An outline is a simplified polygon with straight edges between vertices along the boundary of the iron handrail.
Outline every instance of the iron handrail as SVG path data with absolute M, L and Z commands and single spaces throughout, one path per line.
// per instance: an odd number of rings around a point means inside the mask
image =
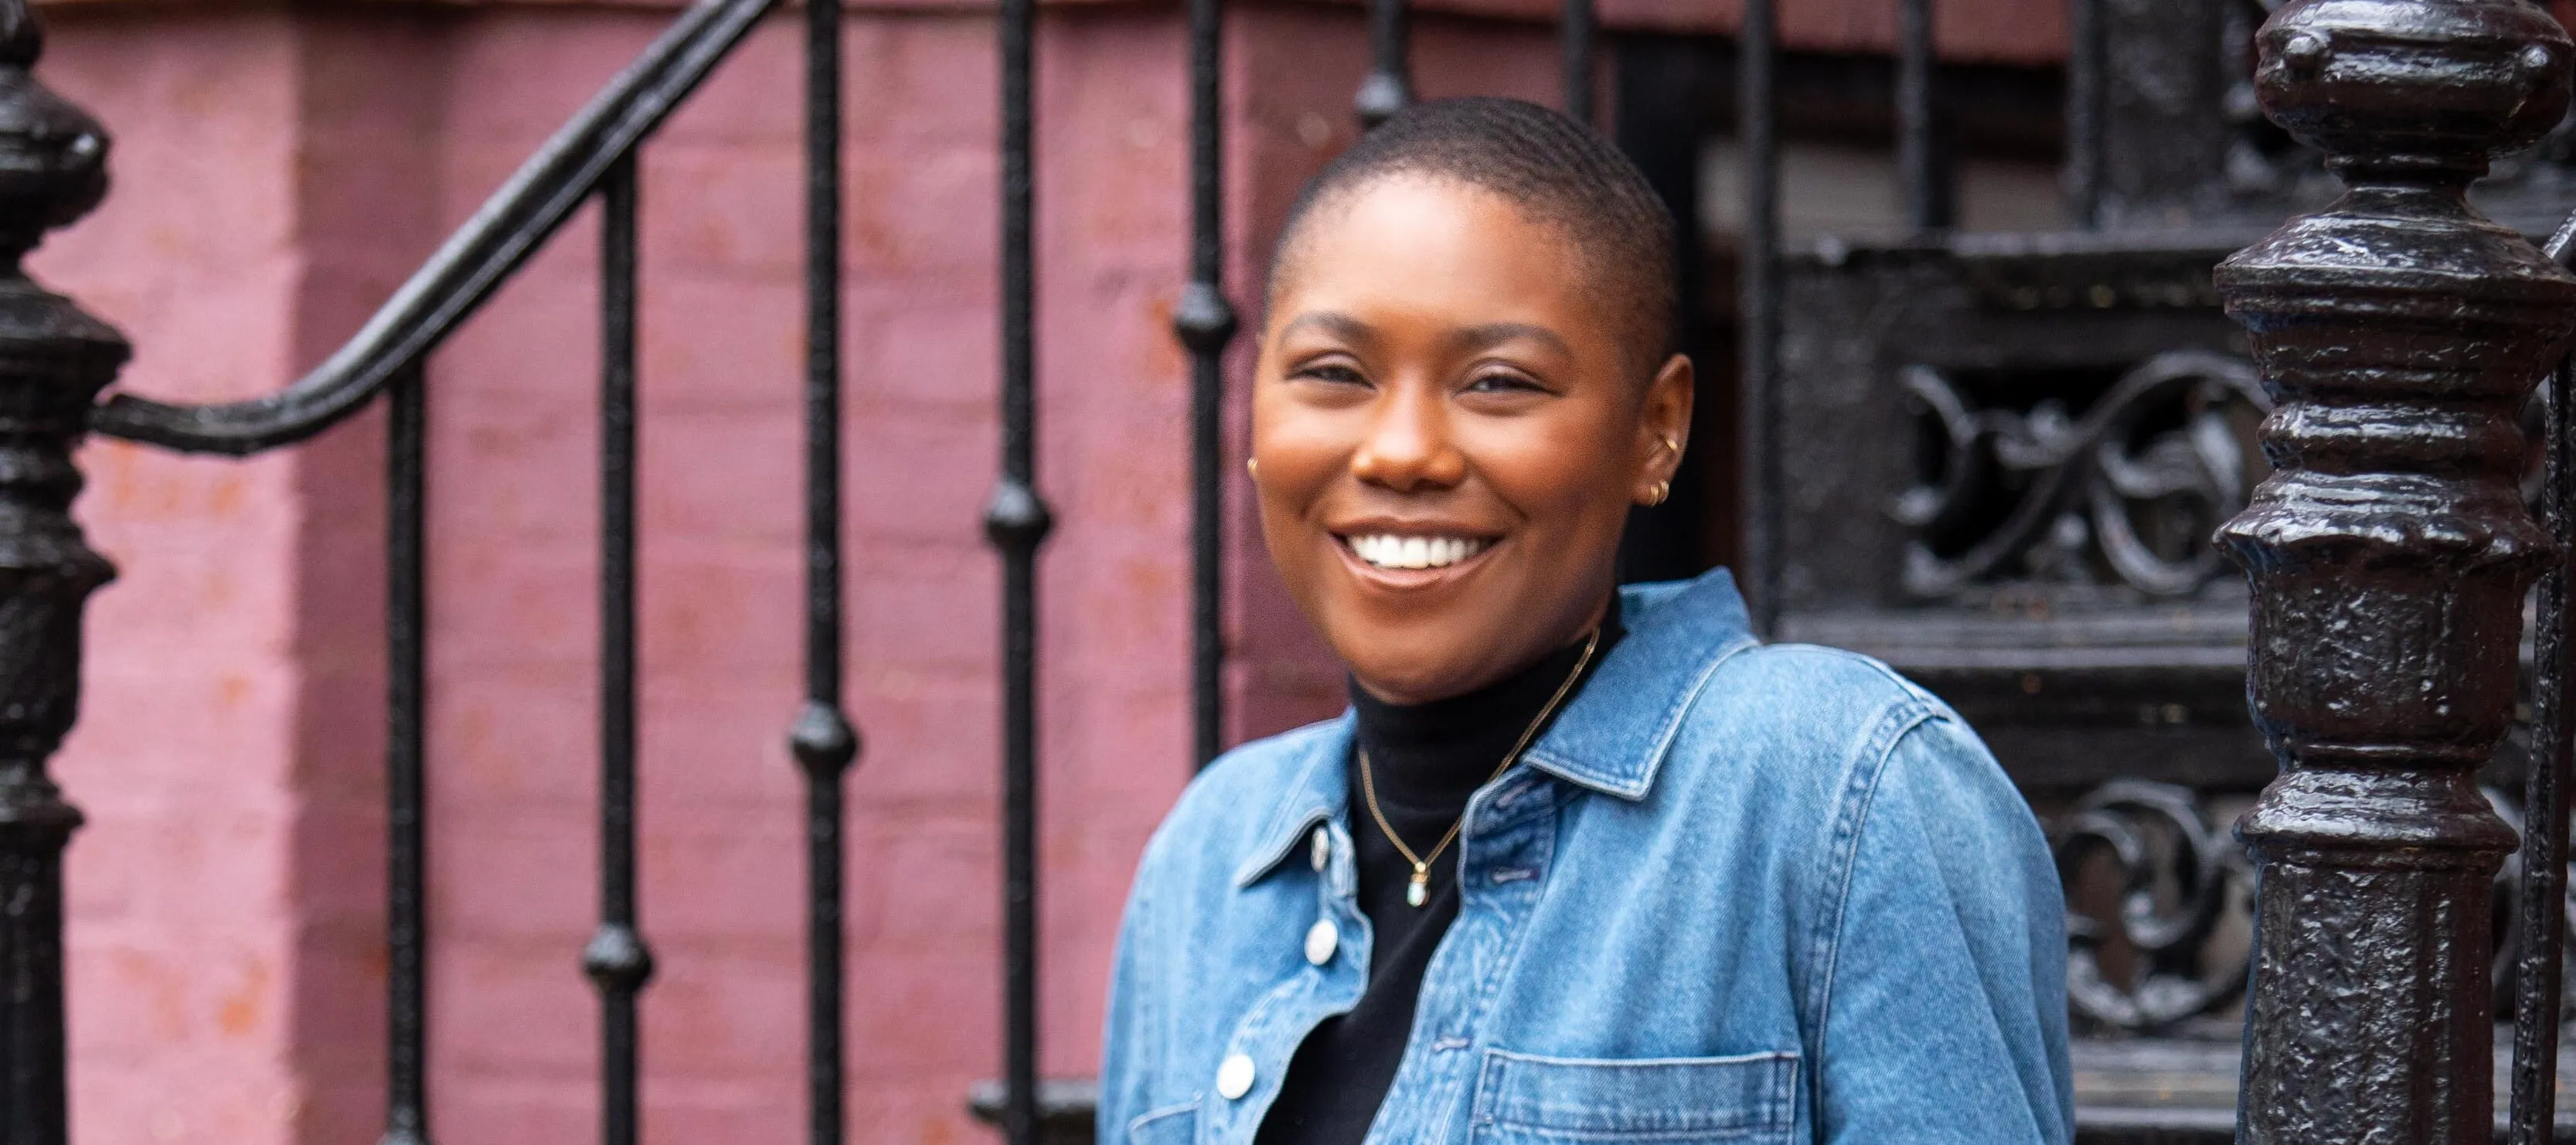
M 591 197 L 610 168 L 633 155 L 641 143 L 731 52 L 778 0 L 697 0 L 537 151 L 329 358 L 282 391 L 247 400 L 207 404 L 173 403 L 118 393 L 95 408 L 89 423 L 94 432 L 180 451 L 241 456 L 310 438 L 365 407 L 406 368 L 422 360 L 473 313 Z

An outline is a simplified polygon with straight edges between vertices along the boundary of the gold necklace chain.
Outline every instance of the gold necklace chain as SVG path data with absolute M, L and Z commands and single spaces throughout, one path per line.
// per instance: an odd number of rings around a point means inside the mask
M 1454 842 L 1463 829 L 1464 811 L 1429 852 L 1418 857 L 1402 840 L 1381 809 L 1374 784 L 1372 763 L 1364 746 L 1356 748 L 1366 806 L 1384 836 L 1413 867 L 1406 893 L 1407 904 L 1418 909 L 1428 903 L 1429 866 Z M 1597 648 L 1601 631 L 1596 627 L 1590 634 L 1576 665 L 1521 735 L 1486 782 L 1491 782 L 1510 768 L 1578 681 Z

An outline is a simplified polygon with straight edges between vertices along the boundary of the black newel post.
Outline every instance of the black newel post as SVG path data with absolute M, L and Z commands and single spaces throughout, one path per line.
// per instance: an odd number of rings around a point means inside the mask
M 2216 283 L 2230 313 L 2246 326 L 2265 381 L 2280 403 L 2261 433 L 2276 470 L 2219 539 L 2247 569 L 2254 589 L 2250 689 L 2253 712 L 2282 768 L 2239 828 L 2259 860 L 2256 947 L 2238 1137 L 2241 1142 L 2487 1143 L 2492 1125 L 2491 876 L 2515 837 L 2481 799 L 2471 774 L 2490 757 L 2512 718 L 2522 600 L 2550 549 L 2518 493 L 2524 443 L 2516 417 L 2576 322 L 2576 283 L 2519 236 L 2471 211 L 2463 194 L 2494 154 L 2535 140 L 2557 122 L 2569 98 L 2571 42 L 2538 6 L 2519 0 L 2300 0 L 2278 11 L 2260 33 L 2259 92 L 2270 117 L 2324 152 L 2349 191 L 2327 211 L 2294 220 L 2220 266 Z
M 64 849 L 81 819 L 46 774 L 46 762 L 76 720 L 84 600 L 114 575 L 109 563 L 88 547 L 67 509 L 83 482 L 70 457 L 95 397 L 128 358 L 128 344 L 109 326 L 31 282 L 19 263 L 47 231 L 75 220 L 102 201 L 108 137 L 94 120 L 38 84 L 29 73 L 41 50 L 41 36 L 22 0 L 0 0 L 0 1145 L 61 1145 L 67 1138 L 61 870 Z

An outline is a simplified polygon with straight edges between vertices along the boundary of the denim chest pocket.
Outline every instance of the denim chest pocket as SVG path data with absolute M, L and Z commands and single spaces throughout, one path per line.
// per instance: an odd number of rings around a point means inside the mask
M 1194 1141 L 1200 1103 L 1194 1100 L 1188 1103 L 1151 1110 L 1131 1120 L 1126 1128 L 1125 1145 L 1189 1145 Z
M 1488 1049 L 1477 1084 L 1469 1140 L 1477 1145 L 1576 1145 L 1583 1142 L 1649 1142 L 1661 1145 L 1787 1145 L 1793 1132 L 1799 1055 L 1784 1052 L 1725 1057 L 1617 1060 L 1553 1058 Z

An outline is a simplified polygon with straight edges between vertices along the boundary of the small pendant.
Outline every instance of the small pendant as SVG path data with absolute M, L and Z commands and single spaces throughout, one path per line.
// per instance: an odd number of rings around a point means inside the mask
M 1422 866 L 1416 866 L 1410 878 L 1406 893 L 1406 900 L 1409 906 L 1420 909 L 1426 904 L 1428 896 L 1427 882 L 1429 870 Z

